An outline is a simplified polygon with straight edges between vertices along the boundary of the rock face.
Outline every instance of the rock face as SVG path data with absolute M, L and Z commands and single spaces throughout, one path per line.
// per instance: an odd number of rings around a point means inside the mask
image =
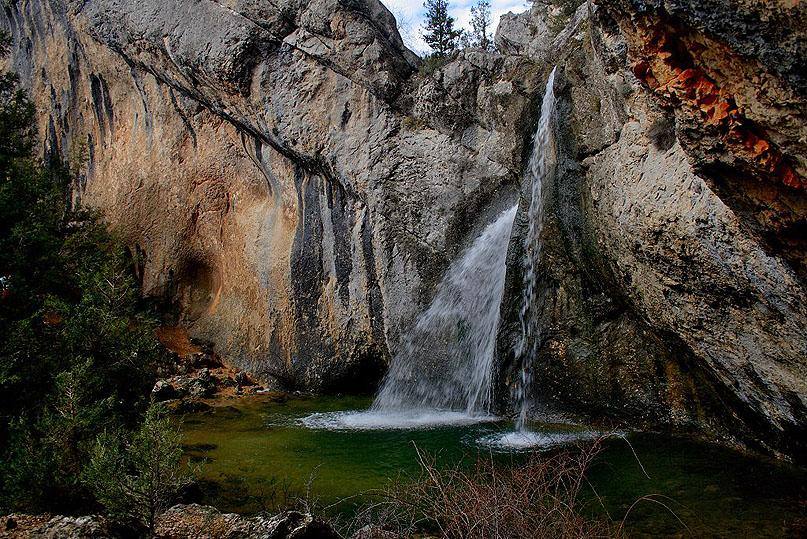
M 442 270 L 482 218 L 516 195 L 522 148 L 538 71 L 531 74 L 529 59 L 507 59 L 469 51 L 433 78 L 412 80 L 419 60 L 403 46 L 390 13 L 375 0 L 287 2 L 187 0 L 163 2 L 25 0 L 8 6 L 1 19 L 16 43 L 12 64 L 39 104 L 45 151 L 65 155 L 81 175 L 74 195 L 84 203 L 101 208 L 116 231 L 132 246 L 146 292 L 177 305 L 192 336 L 215 342 L 219 353 L 261 377 L 316 389 L 340 388 L 377 380 L 403 329 L 427 300 Z
M 584 413 L 626 418 L 635 421 L 702 429 L 761 448 L 796 455 L 803 452 L 807 389 L 803 234 L 795 233 L 805 224 L 803 126 L 805 103 L 797 76 L 785 65 L 766 65 L 764 50 L 755 56 L 748 50 L 735 50 L 699 16 L 704 12 L 682 3 L 602 1 L 581 7 L 564 30 L 545 50 L 530 52 L 559 67 L 556 173 L 546 193 L 545 254 L 540 275 L 541 304 L 537 306 L 545 333 L 534 389 L 540 403 L 571 405 Z M 511 248 L 510 302 L 504 306 L 500 355 L 506 364 L 513 361 L 508 346 L 518 328 L 516 311 L 521 277 L 517 271 L 524 228 L 515 231 Z M 751 26 L 761 15 L 749 8 L 740 15 Z M 781 25 L 782 43 L 793 43 L 783 37 L 804 31 Z
M 175 306 L 192 336 L 216 343 L 216 352 L 264 381 L 323 390 L 373 385 L 450 262 L 501 209 L 518 200 L 525 163 L 547 73 L 558 64 L 556 174 L 548 181 L 539 313 L 545 332 L 537 363 L 536 398 L 589 414 L 708 431 L 775 452 L 799 453 L 807 408 L 805 267 L 805 86 L 798 59 L 804 57 L 805 9 L 790 3 L 647 1 L 560 2 L 504 18 L 496 38 L 497 54 L 465 49 L 431 73 L 419 72 L 419 60 L 403 46 L 390 13 L 376 0 L 191 0 L 130 2 L 118 0 L 20 0 L 6 5 L 0 23 L 14 38 L 11 63 L 38 102 L 43 151 L 64 156 L 79 174 L 75 199 L 103 210 L 109 223 L 131 247 L 145 291 Z M 520 265 L 525 216 L 519 212 L 508 257 L 508 286 L 500 331 L 501 395 L 507 395 L 521 282 Z
M 162 539 L 180 539 L 191 537 L 210 539 L 262 538 L 271 539 L 339 539 L 340 535 L 328 524 L 307 514 L 291 511 L 272 516 L 258 516 L 249 518 L 230 513 L 222 513 L 212 507 L 195 504 L 176 505 L 158 517 L 155 534 Z
M 185 539 L 191 537 L 201 539 L 337 539 L 341 537 L 331 525 L 310 515 L 294 511 L 289 511 L 275 515 L 261 515 L 250 517 L 229 513 L 222 513 L 213 507 L 194 504 L 180 504 L 172 507 L 157 517 L 154 536 L 163 539 Z M 113 529 L 102 516 L 83 516 L 73 517 L 63 516 L 13 514 L 0 518 L 0 537 L 11 539 L 105 539 L 140 536 L 135 530 L 121 528 Z
M 107 539 L 120 535 L 111 531 L 111 527 L 104 517 L 99 515 L 81 516 L 60 516 L 12 514 L 0 518 L 0 538 L 11 539 Z

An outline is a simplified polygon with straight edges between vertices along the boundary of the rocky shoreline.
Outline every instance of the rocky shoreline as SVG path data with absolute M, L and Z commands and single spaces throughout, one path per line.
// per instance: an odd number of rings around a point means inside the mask
M 267 516 L 244 517 L 234 514 L 222 513 L 213 507 L 194 504 L 179 504 L 170 508 L 158 518 L 154 535 L 155 539 L 186 539 L 191 537 L 199 539 L 242 539 L 254 538 L 277 539 L 340 539 L 340 535 L 328 524 L 309 515 L 293 511 Z M 134 531 L 117 528 L 101 515 L 94 515 L 75 517 L 64 516 L 11 514 L 0 518 L 0 539 L 108 539 L 132 536 Z M 365 532 L 359 532 L 351 539 L 381 539 L 383 535 L 369 535 Z
M 177 326 L 161 326 L 156 332 L 158 339 L 171 354 L 173 361 L 163 369 L 162 377 L 155 383 L 150 396 L 153 402 L 162 403 L 169 412 L 177 414 L 202 411 L 209 408 L 204 399 L 230 398 L 273 392 L 256 382 L 247 372 L 230 367 L 215 353 L 214 344 L 191 339 L 185 329 Z

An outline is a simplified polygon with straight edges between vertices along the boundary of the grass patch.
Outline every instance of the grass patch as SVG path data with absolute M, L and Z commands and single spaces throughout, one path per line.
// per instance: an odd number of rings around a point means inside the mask
M 405 129 L 412 131 L 427 129 L 429 126 L 428 122 L 422 118 L 410 116 L 406 116 L 403 121 L 402 124 Z
M 449 63 L 451 57 L 450 55 L 444 56 L 429 55 L 424 58 L 419 70 L 419 74 L 423 76 L 431 76 L 442 67 Z

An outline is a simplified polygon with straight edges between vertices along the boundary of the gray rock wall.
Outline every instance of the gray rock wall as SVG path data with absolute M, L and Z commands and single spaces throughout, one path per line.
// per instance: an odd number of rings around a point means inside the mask
M 692 131 L 697 120 L 682 104 L 671 103 L 635 75 L 629 34 L 617 24 L 618 12 L 606 6 L 584 5 L 552 43 L 526 53 L 558 66 L 557 169 L 546 194 L 545 254 L 540 275 L 540 314 L 545 335 L 536 365 L 534 395 L 538 408 L 574 409 L 589 416 L 619 418 L 633 422 L 709 431 L 728 440 L 793 455 L 802 452 L 807 398 L 807 342 L 804 280 L 799 276 L 799 254 L 778 252 L 747 223 L 746 207 L 725 191 L 741 194 L 748 183 L 734 180 L 752 168 L 726 143 L 721 161 L 733 163 L 714 177 L 700 172 L 710 168 L 703 151 L 710 129 L 701 125 L 702 144 L 693 148 Z M 518 263 L 525 228 L 517 226 L 512 239 L 508 295 L 505 301 L 499 347 L 502 370 L 501 395 L 518 368 L 510 348 L 519 329 L 517 319 L 521 279 Z M 780 212 L 781 219 L 804 222 L 804 190 L 779 184 L 776 174 L 759 174 L 772 193 L 767 212 L 777 212 L 777 197 L 801 201 Z M 535 9 L 521 17 L 535 17 Z
M 545 245 L 539 309 L 545 336 L 536 363 L 535 400 L 596 418 L 707 431 L 769 451 L 797 454 L 805 423 L 807 346 L 804 280 L 804 99 L 800 75 L 772 41 L 779 30 L 780 48 L 798 51 L 803 8 L 775 5 L 773 19 L 746 1 L 720 21 L 693 3 L 619 0 L 541 6 L 504 18 L 496 38 L 499 53 L 463 50 L 430 73 L 419 72 L 420 61 L 403 46 L 390 13 L 376 0 L 213 1 L 21 0 L 5 6 L 0 22 L 15 37 L 11 63 L 37 102 L 43 151 L 59 153 L 79 171 L 74 198 L 103 210 L 109 223 L 141 258 L 144 291 L 175 305 L 193 336 L 214 342 L 222 356 L 270 381 L 322 390 L 345 390 L 373 386 L 414 316 L 427 305 L 445 268 L 497 212 L 525 192 L 522 175 L 547 73 L 558 64 L 557 172 L 547 187 Z M 519 212 L 511 241 L 499 350 L 501 400 L 505 408 L 514 363 L 511 353 L 521 284 L 520 265 L 525 216 Z M 742 35 L 733 20 L 756 30 Z
M 155 2 L 23 0 L 5 8 L 1 24 L 15 37 L 12 63 L 37 102 L 45 151 L 59 153 L 82 170 L 75 198 L 103 210 L 108 222 L 142 258 L 144 291 L 176 304 L 193 336 L 215 342 L 219 352 L 239 366 L 288 385 L 340 390 L 376 380 L 403 330 L 425 304 L 446 265 L 490 215 L 515 194 L 532 88 L 528 60 L 509 61 L 470 51 L 430 78 L 415 78 L 419 60 L 403 46 L 390 14 L 379 2 L 233 2 L 199 1 Z

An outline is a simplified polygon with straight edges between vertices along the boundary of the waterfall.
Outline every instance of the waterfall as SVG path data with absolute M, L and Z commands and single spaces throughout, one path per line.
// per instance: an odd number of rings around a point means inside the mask
M 519 317 L 521 333 L 514 347 L 515 358 L 521 362 L 520 376 L 515 389 L 515 401 L 519 407 L 516 422 L 516 431 L 524 431 L 529 405 L 529 392 L 532 379 L 532 362 L 537 352 L 540 339 L 540 330 L 532 310 L 536 302 L 536 274 L 541 255 L 541 235 L 544 220 L 543 205 L 543 184 L 553 165 L 549 157 L 552 150 L 552 117 L 555 107 L 554 82 L 556 68 L 553 68 L 546 85 L 539 122 L 534 137 L 532 153 L 527 167 L 525 180 L 529 180 L 531 187 L 531 196 L 528 214 L 528 228 L 524 244 L 524 279 Z
M 507 248 L 517 207 L 515 206 L 497 216 L 451 266 L 437 287 L 436 295 L 429 308 L 418 317 L 413 327 L 405 337 L 401 350 L 394 358 L 373 407 L 376 412 L 395 412 L 411 410 L 446 410 L 463 411 L 469 415 L 488 414 L 491 402 L 492 374 L 500 307 L 504 287 Z
M 461 424 L 495 419 L 490 413 L 495 349 L 506 270 L 506 256 L 517 205 L 498 215 L 449 268 L 437 287 L 434 299 L 403 338 L 401 349 L 395 356 L 370 411 L 315 413 L 300 419 L 300 423 L 310 428 L 343 429 L 378 429 L 417 428 L 436 425 Z M 540 340 L 540 332 L 532 309 L 536 301 L 536 272 L 541 253 L 540 237 L 543 225 L 543 183 L 552 169 L 552 116 L 555 105 L 554 68 L 547 82 L 538 127 L 534 136 L 533 149 L 525 176 L 532 186 L 524 253 L 524 283 L 519 314 L 521 333 L 514 346 L 514 355 L 521 365 L 521 375 L 516 385 L 514 398 L 519 408 L 515 432 L 497 433 L 479 441 L 483 446 L 514 448 L 540 446 L 557 440 L 548 440 L 546 433 L 525 431 L 532 362 Z

